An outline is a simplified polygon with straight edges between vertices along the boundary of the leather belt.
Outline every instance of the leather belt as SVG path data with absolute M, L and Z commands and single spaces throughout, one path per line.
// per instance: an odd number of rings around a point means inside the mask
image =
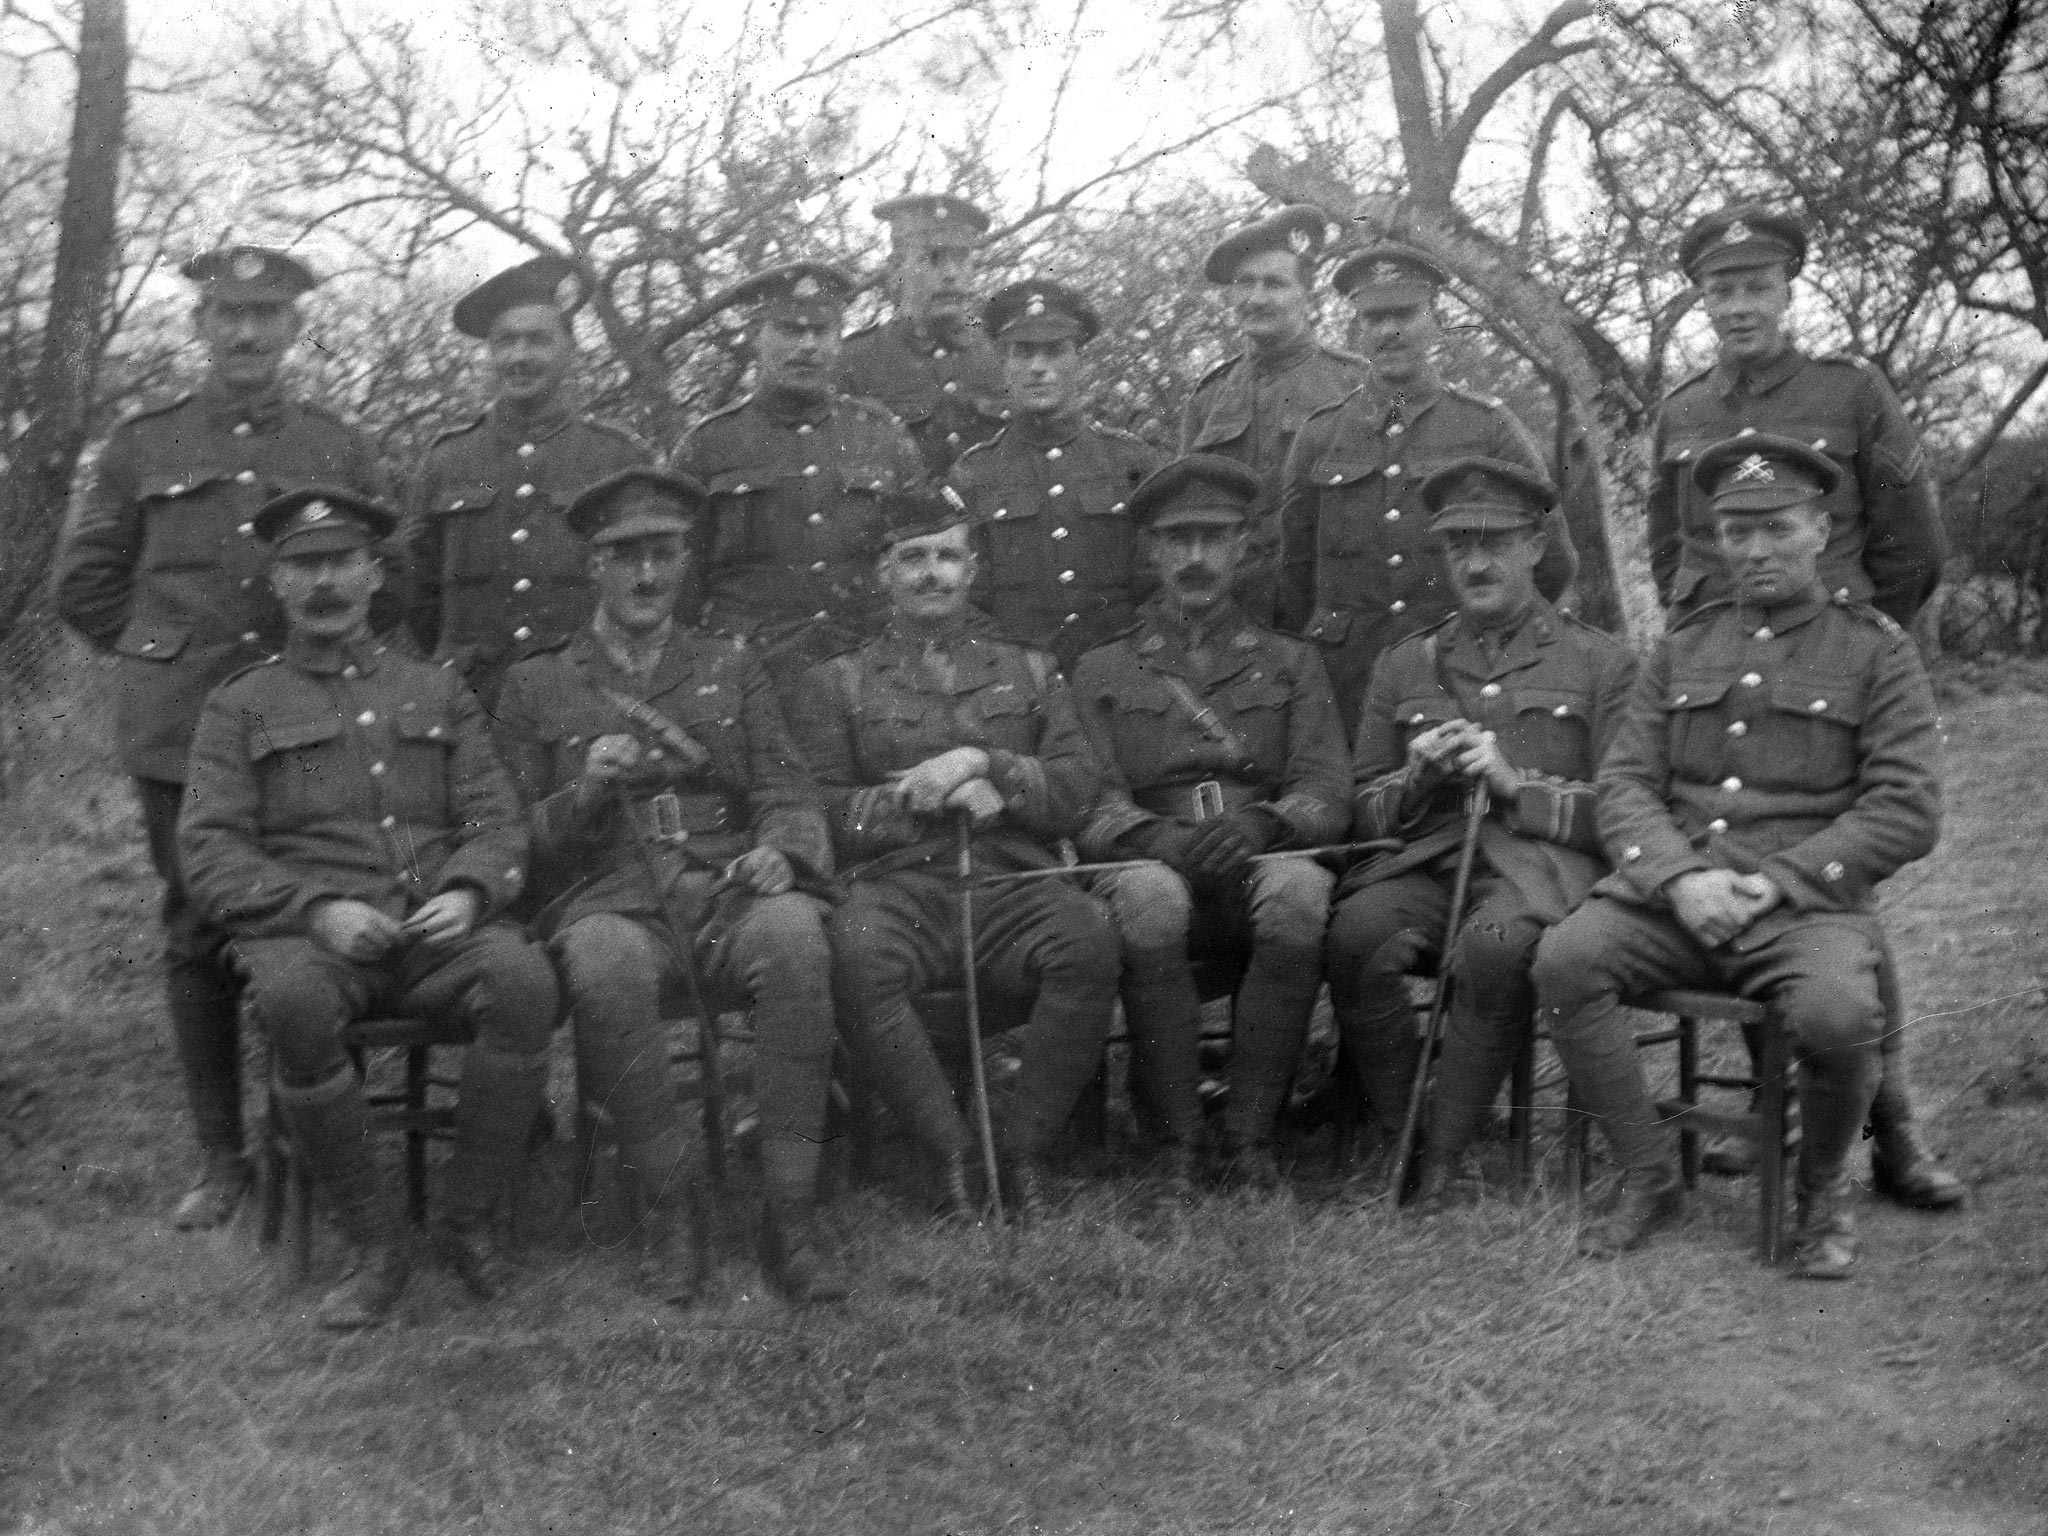
M 1202 781 L 1152 785 L 1133 792 L 1133 800 L 1142 810 L 1180 820 L 1198 822 L 1264 802 L 1270 798 L 1265 786 L 1228 779 L 1206 779 Z
M 646 798 L 627 802 L 627 808 L 636 830 L 642 836 L 664 841 L 685 842 L 691 836 L 730 831 L 732 822 L 729 802 L 722 793 L 665 791 Z

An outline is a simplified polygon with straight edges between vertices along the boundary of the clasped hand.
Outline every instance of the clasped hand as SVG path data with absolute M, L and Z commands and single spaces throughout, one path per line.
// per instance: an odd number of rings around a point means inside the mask
M 1717 868 L 1690 872 L 1671 881 L 1665 888 L 1672 908 L 1682 925 L 1708 948 L 1717 948 L 1735 937 L 1782 900 L 1784 892 L 1765 875 Z
M 334 954 L 356 963 L 373 963 L 407 940 L 430 944 L 447 943 L 471 933 L 482 910 L 482 895 L 472 887 L 459 886 L 432 897 L 402 923 L 363 901 L 346 898 L 329 899 L 314 906 L 309 921 L 314 939 Z
M 1495 798 L 1510 799 L 1520 790 L 1520 775 L 1501 752 L 1495 733 L 1464 719 L 1454 719 L 1417 734 L 1408 744 L 1407 767 L 1419 791 L 1426 792 L 1454 775 L 1471 781 L 1484 780 Z
M 987 780 L 991 766 L 986 750 L 965 745 L 931 757 L 894 776 L 891 786 L 900 803 L 913 813 L 928 816 L 937 815 L 949 808 L 966 808 L 977 821 L 989 820 L 1002 809 L 1001 796 Z M 968 794 L 968 786 L 978 783 L 982 789 Z

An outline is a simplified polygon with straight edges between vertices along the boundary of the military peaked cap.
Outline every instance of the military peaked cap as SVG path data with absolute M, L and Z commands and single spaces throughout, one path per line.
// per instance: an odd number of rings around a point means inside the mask
M 839 314 L 857 286 L 853 278 L 836 266 L 823 262 L 797 261 L 768 269 L 740 281 L 727 291 L 722 308 L 752 303 L 758 312 L 789 311 L 830 317 Z
M 1332 286 L 1361 309 L 1371 305 L 1403 307 L 1430 302 L 1449 279 L 1443 268 L 1421 251 L 1395 241 L 1382 240 L 1367 246 L 1341 262 L 1332 274 Z
M 938 489 L 901 490 L 881 498 L 880 508 L 882 520 L 881 544 L 885 550 L 907 540 L 934 535 L 971 520 L 971 515 L 956 491 L 943 486 Z
M 1100 316 L 1084 295 L 1069 287 L 1040 277 L 1008 285 L 989 299 L 983 310 L 983 325 L 988 335 L 997 340 L 1073 341 L 1084 344 L 1101 331 Z
M 1432 514 L 1429 529 L 1434 532 L 1467 531 L 1502 531 L 1540 526 L 1544 513 L 1557 502 L 1557 492 L 1547 479 L 1520 465 L 1479 456 L 1465 456 L 1444 465 L 1425 479 L 1419 491 L 1427 511 Z
M 1715 512 L 1765 512 L 1818 499 L 1836 488 L 1842 471 L 1825 453 L 1798 440 L 1747 430 L 1703 449 L 1692 470 L 1695 486 L 1710 497 Z
M 578 493 L 565 510 L 563 518 L 573 532 L 597 546 L 645 536 L 688 532 L 708 499 L 706 488 L 695 477 L 647 466 L 631 466 L 586 487 Z
M 291 490 L 267 502 L 253 517 L 254 534 L 269 544 L 272 558 L 347 551 L 365 547 L 389 537 L 398 525 L 398 514 L 346 488 L 314 485 Z
M 1194 453 L 1172 460 L 1148 476 L 1128 497 L 1128 515 L 1141 527 L 1153 530 L 1187 525 L 1236 526 L 1243 523 L 1262 488 L 1261 476 L 1239 461 L 1219 455 Z
M 231 301 L 286 303 L 317 286 L 319 280 L 307 265 L 282 251 L 250 245 L 229 245 L 196 255 L 180 265 L 181 274 L 198 285 L 207 296 Z
M 1679 249 L 1679 264 L 1696 283 L 1713 271 L 1748 268 L 1783 263 L 1789 276 L 1799 273 L 1808 247 L 1805 231 L 1797 219 L 1752 203 L 1728 208 L 1697 220 L 1683 235 Z
M 530 305 L 547 306 L 566 316 L 582 298 L 575 263 L 563 256 L 541 255 L 497 273 L 464 295 L 453 307 L 452 322 L 458 332 L 476 338 L 487 338 L 494 322 L 509 309 Z
M 1292 204 L 1265 218 L 1232 232 L 1212 247 L 1203 261 L 1203 276 L 1212 283 L 1226 284 L 1233 281 L 1242 262 L 1251 256 L 1272 251 L 1282 251 L 1310 259 L 1320 254 L 1326 242 L 1328 220 L 1320 208 L 1310 204 Z
M 976 246 L 990 229 L 991 217 L 975 203 L 954 195 L 921 193 L 902 196 L 876 204 L 871 212 L 890 226 L 893 241 L 962 246 Z

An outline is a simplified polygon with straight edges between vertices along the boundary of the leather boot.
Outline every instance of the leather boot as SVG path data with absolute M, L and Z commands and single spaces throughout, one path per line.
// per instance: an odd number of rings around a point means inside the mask
M 410 1277 L 410 1254 L 395 1201 L 380 1176 L 367 1139 L 367 1114 L 354 1073 L 346 1069 L 307 1089 L 281 1085 L 278 1096 L 300 1155 L 305 1157 L 316 1185 L 327 1195 L 337 1223 L 356 1251 L 353 1267 L 319 1302 L 313 1315 L 318 1326 L 338 1331 L 377 1327 L 387 1319 Z
M 1846 1279 L 1853 1273 L 1859 1251 L 1853 1216 L 1849 1211 L 1850 1181 L 1845 1174 L 1809 1191 L 1802 1182 L 1796 1197 L 1796 1226 L 1791 1274 L 1799 1278 L 1834 1280 Z
M 1624 1175 L 1619 1195 L 1611 1211 L 1581 1230 L 1577 1248 L 1584 1257 L 1611 1258 L 1640 1247 L 1659 1229 L 1675 1222 L 1683 1212 L 1684 1192 L 1678 1167 L 1669 1162 L 1654 1166 L 1629 1168 Z
M 966 1151 L 953 1150 L 939 1154 L 936 1160 L 943 1220 L 950 1224 L 976 1227 L 981 1224 L 981 1210 L 973 1196 Z
M 1235 1003 L 1233 1051 L 1229 1074 L 1230 1094 L 1225 1110 L 1225 1133 L 1230 1144 L 1241 1152 L 1263 1146 L 1269 1155 L 1279 1113 L 1286 1102 L 1305 1043 L 1309 1019 L 1322 984 L 1322 952 L 1319 944 L 1300 945 L 1269 942 L 1258 945 Z
M 475 1045 L 466 1054 L 456 1108 L 454 1145 L 444 1180 L 444 1212 L 430 1225 L 430 1240 L 436 1252 L 478 1300 L 496 1299 L 511 1281 L 511 1268 L 490 1234 L 491 1217 L 506 1186 L 525 1163 L 529 1136 L 540 1111 L 547 1066 L 546 1054 L 514 1055 Z
M 762 1156 L 766 1197 L 762 1238 L 764 1265 L 791 1301 L 798 1304 L 842 1300 L 851 1292 L 851 1282 L 830 1232 L 817 1217 L 815 1194 L 817 1157 L 815 1144 L 778 1136 L 763 1141 Z
M 1227 1154 L 1221 1180 L 1226 1187 L 1244 1189 L 1259 1193 L 1276 1193 L 1284 1189 L 1285 1183 L 1275 1147 L 1270 1140 L 1231 1145 Z
M 654 1140 L 620 1148 L 620 1163 L 634 1207 L 634 1228 L 640 1250 L 635 1279 L 643 1293 L 672 1305 L 686 1306 L 700 1298 L 710 1279 L 710 1239 L 708 1213 L 694 1169 L 688 1168 L 684 1139 L 679 1129 Z
M 1166 949 L 1126 949 L 1121 993 L 1131 1046 L 1130 1069 L 1134 1095 L 1144 1100 L 1167 1143 L 1178 1145 L 1191 1141 L 1200 1126 L 1199 1053 L 1200 1005 L 1184 945 Z
M 200 1178 L 180 1199 L 173 1213 L 172 1224 L 179 1231 L 211 1230 L 225 1225 L 232 1220 L 253 1182 L 253 1174 L 247 1158 L 238 1151 L 217 1148 L 208 1151 Z
M 1956 1175 L 1943 1168 L 1918 1135 L 1902 1061 L 1894 1054 L 1883 1059 L 1883 1074 L 1870 1108 L 1869 1127 L 1873 1139 L 1871 1163 L 1873 1189 L 1880 1195 L 1908 1208 L 1928 1210 L 1959 1209 L 1967 1199 L 1968 1189 Z
M 1005 1181 L 1009 1220 L 1021 1225 L 1039 1225 L 1049 1218 L 1052 1207 L 1044 1172 L 1034 1157 L 1021 1153 L 1003 1153 L 998 1162 Z

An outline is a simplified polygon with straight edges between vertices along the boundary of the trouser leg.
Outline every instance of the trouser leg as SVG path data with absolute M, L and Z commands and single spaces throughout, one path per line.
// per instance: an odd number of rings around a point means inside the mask
M 1225 1130 L 1234 1148 L 1270 1142 L 1301 1056 L 1310 1016 L 1323 981 L 1323 945 L 1334 875 L 1314 861 L 1306 858 L 1277 860 L 1253 866 L 1246 883 L 1254 952 L 1235 1004 L 1229 1098 L 1225 1110 Z
M 1473 1139 L 1530 1033 L 1535 991 L 1528 972 L 1544 928 L 1513 886 L 1502 880 L 1481 897 L 1461 927 L 1449 961 L 1454 987 L 1452 1005 L 1446 1018 L 1442 1051 L 1436 1067 L 1427 1144 L 1428 1155 L 1439 1164 L 1451 1164 Z
M 243 1144 L 238 1023 L 239 988 L 224 954 L 226 935 L 206 921 L 185 885 L 175 837 L 176 823 L 185 792 L 184 785 L 138 778 L 136 786 L 152 863 L 164 884 L 161 919 L 165 935 L 164 964 L 167 1011 L 195 1134 L 202 1153 L 239 1153 Z
M 1111 873 L 1098 883 L 1095 894 L 1105 899 L 1123 946 L 1121 992 L 1131 1047 L 1130 1075 L 1160 1122 L 1166 1141 L 1179 1145 L 1192 1144 L 1199 1130 L 1199 1051 L 1200 1005 L 1188 951 L 1188 933 L 1192 915 L 1192 896 L 1184 879 L 1162 863 Z
M 1416 871 L 1362 887 L 1337 903 L 1325 945 L 1334 1013 L 1344 1051 L 1375 1119 L 1388 1130 L 1400 1126 L 1419 1059 L 1420 1044 L 1405 978 L 1425 958 L 1435 954 L 1446 923 L 1450 895 L 1443 882 L 1427 872 Z
M 680 1137 L 680 1108 L 659 1009 L 659 987 L 666 943 L 637 918 L 607 913 L 584 917 L 555 935 L 551 943 L 572 1013 L 579 1096 L 611 1121 L 621 1149 Z

